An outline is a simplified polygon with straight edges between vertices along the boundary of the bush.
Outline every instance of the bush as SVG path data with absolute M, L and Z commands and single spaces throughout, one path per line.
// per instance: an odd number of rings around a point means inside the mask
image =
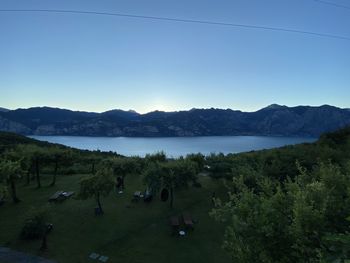
M 32 209 L 28 215 L 25 221 L 20 235 L 22 239 L 28 239 L 26 240 L 37 239 L 42 238 L 42 237 L 47 229 L 46 220 L 47 222 L 48 214 L 48 209 L 46 208 L 42 208 L 40 209 Z

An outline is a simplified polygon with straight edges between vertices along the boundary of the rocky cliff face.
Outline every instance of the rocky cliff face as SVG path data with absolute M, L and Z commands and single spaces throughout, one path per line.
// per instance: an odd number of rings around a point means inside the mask
M 48 135 L 110 136 L 144 136 L 148 137 L 161 136 L 173 136 L 250 135 L 299 136 L 318 136 L 322 133 L 338 129 L 345 126 L 350 125 L 350 109 L 342 109 L 326 105 L 318 107 L 301 106 L 295 107 L 289 107 L 277 105 L 272 105 L 255 112 L 246 112 L 217 109 L 193 109 L 189 111 L 169 112 L 161 112 L 157 111 L 142 115 L 132 111 L 113 110 L 103 113 L 79 112 L 46 107 L 14 110 L 8 111 L 0 111 L 0 130 L 13 132 L 21 134 Z
M 33 131 L 31 129 L 20 123 L 13 121 L 11 121 L 0 116 L 0 130 L 3 131 L 10 132 L 14 132 L 20 134 L 29 134 Z

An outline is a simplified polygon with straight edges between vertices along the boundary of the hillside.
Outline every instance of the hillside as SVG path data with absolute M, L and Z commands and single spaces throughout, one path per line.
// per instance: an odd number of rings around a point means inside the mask
M 155 111 L 145 114 L 139 114 L 133 111 L 113 110 L 101 113 L 74 111 L 56 108 L 42 107 L 4 111 L 0 111 L 0 130 L 28 135 L 69 135 L 92 136 L 127 136 L 132 137 L 141 136 L 145 137 L 166 136 L 212 136 L 235 135 L 261 135 L 284 136 L 307 136 L 316 137 L 325 132 L 336 130 L 350 124 L 350 113 L 349 109 L 343 109 L 327 105 L 317 107 L 305 106 L 290 107 L 274 104 L 255 112 L 245 112 L 228 109 L 193 109 L 188 111 L 168 112 Z

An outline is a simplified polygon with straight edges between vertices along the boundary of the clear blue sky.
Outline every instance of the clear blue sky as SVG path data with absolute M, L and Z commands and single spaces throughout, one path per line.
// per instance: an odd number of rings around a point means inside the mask
M 253 111 L 272 103 L 288 105 L 316 105 L 329 104 L 350 109 L 350 41 L 287 33 L 207 25 L 100 16 L 68 14 L 26 13 L 0 13 L 0 107 L 13 108 L 39 106 L 50 106 L 99 112 L 116 108 L 146 112 L 153 110 L 184 110 L 194 108 L 228 108 Z M 350 37 L 350 10 L 323 4 L 313 0 L 229 0 L 225 1 L 189 0 L 127 0 L 121 1 L 55 0 L 1 0 L 0 9 L 68 9 L 205 20 L 287 28 L 346 36 Z M 327 0 L 334 3 L 350 6 L 350 0 Z

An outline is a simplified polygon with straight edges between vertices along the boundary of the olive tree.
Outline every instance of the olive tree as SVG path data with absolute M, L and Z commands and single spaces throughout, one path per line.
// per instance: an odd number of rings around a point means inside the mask
M 60 165 L 66 165 L 70 164 L 73 158 L 72 156 L 73 154 L 71 150 L 66 150 L 58 148 L 59 147 L 53 147 L 55 148 L 51 148 L 48 152 L 48 157 L 54 164 L 54 168 L 52 180 L 50 186 L 54 186 L 56 183 L 57 176 L 58 170 Z
M 36 181 L 37 181 L 37 188 L 41 188 L 40 168 L 41 164 L 45 162 L 50 160 L 49 155 L 50 157 L 50 149 L 48 148 L 39 147 L 39 146 L 31 144 L 27 144 L 29 145 L 24 145 L 20 147 L 21 151 L 21 155 L 27 160 L 28 169 L 34 168 Z
M 22 176 L 23 171 L 19 162 L 20 161 L 13 161 L 4 159 L 0 161 L 0 178 L 2 178 L 0 181 L 6 182 L 7 185 L 13 201 L 15 203 L 17 203 L 21 200 L 17 197 L 16 184 L 16 180 Z
M 101 203 L 101 197 L 109 195 L 112 190 L 114 185 L 114 181 L 113 172 L 111 168 L 107 167 L 101 167 L 95 174 L 83 177 L 80 182 L 80 191 L 78 197 L 83 200 L 94 197 L 100 210 L 101 214 L 103 214 L 103 211 Z
M 194 182 L 196 179 L 197 171 L 195 163 L 189 160 L 179 159 L 180 160 L 171 161 L 164 163 L 157 162 L 149 164 L 144 173 L 144 181 L 147 185 L 154 193 L 159 191 L 161 187 L 168 189 L 170 193 L 170 207 L 173 208 L 174 200 L 174 191 L 180 188 L 187 187 L 189 182 Z

